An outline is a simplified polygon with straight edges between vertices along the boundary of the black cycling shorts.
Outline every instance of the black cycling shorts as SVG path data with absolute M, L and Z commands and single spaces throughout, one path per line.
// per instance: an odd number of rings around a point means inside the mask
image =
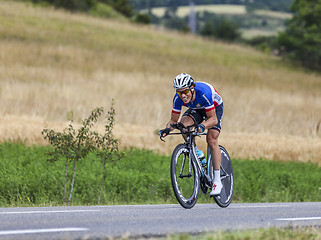
M 207 117 L 205 109 L 189 109 L 182 115 L 184 116 L 188 116 L 192 118 L 195 124 L 197 124 L 197 125 L 201 123 L 205 120 L 207 119 Z M 218 122 L 215 126 L 211 128 L 220 132 L 221 130 L 223 115 L 223 103 L 215 107 L 215 110 Z

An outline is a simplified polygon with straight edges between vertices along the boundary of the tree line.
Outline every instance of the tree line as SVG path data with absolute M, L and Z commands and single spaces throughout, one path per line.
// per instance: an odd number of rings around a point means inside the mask
M 133 10 L 133 6 L 129 3 L 129 0 L 31 0 L 31 2 L 38 4 L 48 4 L 52 5 L 57 8 L 63 8 L 72 11 L 88 12 L 92 9 L 96 7 L 96 5 L 100 3 L 103 4 L 110 6 L 118 12 L 127 17 L 132 17 L 134 12 Z M 21 0 L 24 1 L 30 2 L 30 0 Z
M 245 5 L 248 10 L 252 11 L 258 9 L 262 9 L 287 12 L 290 11 L 290 7 L 294 0 L 254 0 L 256 1 L 250 0 L 195 0 L 191 1 L 183 0 L 129 0 L 136 10 L 147 9 L 158 7 L 171 7 L 188 6 L 192 1 L 196 5 L 224 4 Z
M 293 11 L 293 16 L 286 24 L 286 29 L 284 32 L 280 32 L 277 38 L 278 49 L 281 54 L 293 60 L 301 62 L 303 66 L 317 70 L 321 71 L 321 0 L 295 0 L 291 8 L 292 13 Z

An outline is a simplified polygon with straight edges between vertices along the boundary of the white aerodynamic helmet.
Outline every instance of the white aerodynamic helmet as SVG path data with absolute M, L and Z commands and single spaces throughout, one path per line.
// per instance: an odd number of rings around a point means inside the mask
M 173 87 L 176 89 L 180 89 L 192 86 L 194 84 L 194 80 L 193 79 L 189 74 L 185 73 L 180 73 L 182 74 L 177 75 L 174 80 L 173 83 Z

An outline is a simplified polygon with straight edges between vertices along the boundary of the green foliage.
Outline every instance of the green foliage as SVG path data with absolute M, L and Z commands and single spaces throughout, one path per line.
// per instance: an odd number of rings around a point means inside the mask
M 102 108 L 97 108 L 93 110 L 88 118 L 82 121 L 82 126 L 77 132 L 72 125 L 73 120 L 69 125 L 63 132 L 58 132 L 45 128 L 42 132 L 44 139 L 48 140 L 51 145 L 52 145 L 54 150 L 50 152 L 51 160 L 57 160 L 61 158 L 65 158 L 65 174 L 64 197 L 64 203 L 67 185 L 68 165 L 71 161 L 74 165 L 73 169 L 72 178 L 70 186 L 70 192 L 68 200 L 68 205 L 70 205 L 74 187 L 74 182 L 76 170 L 77 162 L 80 160 L 85 158 L 88 154 L 90 152 L 96 149 L 97 137 L 97 133 L 91 130 L 93 124 L 97 121 L 98 117 L 102 114 L 103 110 Z
M 51 160 L 65 159 L 65 174 L 64 197 L 64 203 L 66 193 L 68 178 L 68 166 L 70 162 L 73 163 L 73 169 L 70 187 L 70 191 L 68 201 L 68 205 L 70 205 L 71 199 L 73 194 L 76 170 L 77 163 L 81 160 L 84 160 L 89 153 L 95 151 L 98 157 L 102 159 L 103 165 L 103 172 L 100 186 L 100 190 L 98 198 L 98 203 L 100 200 L 102 187 L 104 182 L 106 169 L 106 163 L 110 160 L 117 156 L 119 160 L 122 156 L 119 152 L 118 148 L 119 140 L 113 136 L 112 131 L 114 124 L 114 117 L 115 113 L 114 106 L 114 100 L 111 107 L 106 116 L 105 134 L 103 135 L 91 130 L 95 122 L 97 122 L 98 118 L 103 113 L 103 108 L 97 108 L 92 111 L 89 117 L 82 121 L 82 125 L 77 132 L 72 125 L 73 121 L 69 124 L 68 128 L 64 129 L 63 132 L 58 132 L 45 128 L 42 133 L 45 139 L 52 145 L 53 149 L 49 154 Z
M 177 7 L 171 7 L 171 6 L 167 8 L 164 15 L 162 23 L 166 28 L 173 29 L 182 30 L 186 29 L 186 19 L 178 17 L 177 14 Z
M 62 203 L 63 192 L 61 190 L 63 187 L 63 175 L 59 169 L 62 165 L 58 162 L 48 162 L 46 159 L 46 152 L 48 151 L 48 147 L 27 147 L 21 143 L 4 143 L 0 145 L 0 197 L 0 205 L 3 206 L 30 205 L 34 204 L 38 205 L 47 204 L 53 204 Z
M 65 167 L 63 161 L 47 161 L 46 152 L 53 150 L 51 146 L 37 146 L 30 147 L 17 143 L 2 143 L 0 147 L 0 201 L 0 206 L 6 206 L 59 205 L 63 204 L 63 190 L 64 173 L 60 170 Z M 307 163 L 281 162 L 276 162 L 265 160 L 233 160 L 235 180 L 235 190 L 232 202 L 287 202 L 310 201 L 319 201 L 321 197 L 321 168 L 314 164 Z M 121 161 L 107 162 L 105 181 L 102 188 L 100 204 L 122 204 L 177 203 L 171 186 L 170 173 L 170 157 L 156 154 L 147 150 L 130 149 L 125 151 L 126 155 Z M 93 152 L 88 154 L 85 160 L 78 163 L 73 200 L 73 205 L 86 204 L 90 205 L 97 204 L 97 200 L 102 174 L 103 163 L 97 153 Z M 198 203 L 213 202 L 208 196 L 200 195 Z M 70 171 L 74 166 L 68 166 Z M 71 181 L 71 175 L 67 179 Z
M 212 22 L 206 22 L 201 31 L 201 35 L 206 36 L 214 37 L 220 39 L 228 41 L 233 41 L 237 40 L 240 36 L 239 28 L 238 27 L 235 23 L 225 19 L 222 19 L 219 23 L 215 24 Z
M 256 48 L 264 52 L 270 53 L 272 49 L 274 49 L 276 45 L 276 41 L 274 36 L 259 36 L 249 39 L 243 39 L 243 40 L 245 43 L 255 47 Z
M 280 52 L 290 59 L 296 60 L 302 63 L 306 67 L 318 70 L 321 70 L 321 47 L 320 49 L 321 41 L 321 0 L 295 0 L 291 8 L 291 10 L 294 14 L 291 20 L 288 21 L 286 25 L 286 32 L 281 32 L 278 36 L 278 41 Z
M 111 7 L 121 14 L 128 18 L 133 16 L 133 6 L 129 2 L 129 0 L 32 0 L 31 2 L 42 5 L 49 4 L 53 5 L 57 8 L 62 8 L 66 9 L 70 11 L 91 12 L 93 15 L 107 17 L 116 15 L 109 9 L 109 5 Z M 30 1 L 31 0 L 23 0 L 21 1 Z
M 83 11 L 85 12 L 90 10 L 97 2 L 97 0 L 30 0 L 34 3 L 40 3 L 38 4 L 47 3 L 51 4 L 54 6 L 58 8 L 64 8 L 71 11 Z
M 296 163 L 276 162 L 265 160 L 257 160 L 253 161 L 243 160 L 234 160 L 233 164 L 235 179 L 235 191 L 234 200 L 245 202 L 292 202 L 315 201 L 321 198 L 320 181 L 321 183 L 321 169 L 317 165 L 306 163 Z
M 63 161 L 47 161 L 46 153 L 53 148 L 49 146 L 43 147 L 26 147 L 25 145 L 16 143 L 4 143 L 0 145 L 0 189 L 1 193 L 0 200 L 0 206 L 60 205 L 64 203 L 63 196 L 63 188 L 64 174 L 60 169 L 65 167 Z M 131 149 L 123 152 L 124 157 L 121 161 L 107 162 L 105 181 L 102 189 L 100 204 L 175 203 L 169 175 L 169 161 L 168 157 L 155 155 L 151 151 Z M 97 200 L 102 174 L 103 163 L 98 155 L 94 152 L 88 154 L 84 161 L 79 161 L 75 178 L 75 186 L 72 205 L 88 204 L 92 205 L 97 204 Z M 72 170 L 74 166 L 68 166 L 68 170 Z M 68 176 L 68 180 L 71 181 L 71 176 Z
M 121 18 L 122 16 L 121 14 L 117 12 L 110 6 L 109 5 L 98 2 L 97 4 L 90 9 L 89 14 L 92 16 L 107 18 Z
M 267 9 L 265 10 L 279 11 L 283 11 L 288 12 L 293 1 L 294 0 L 254 0 L 256 1 L 250 0 L 246 0 L 245 3 L 247 10 L 247 11 L 251 12 L 256 10 Z
M 118 12 L 124 15 L 124 16 L 129 18 L 133 16 L 133 7 L 129 2 L 129 0 L 98 0 L 98 1 L 106 4 L 111 6 Z
M 146 24 L 150 24 L 152 19 L 151 18 L 148 14 L 146 14 L 140 13 L 136 15 L 135 18 L 135 22 L 140 23 Z
M 198 236 L 192 236 L 188 235 L 187 238 L 181 238 L 182 235 L 172 237 L 167 240 L 183 239 L 198 240 L 202 239 L 211 240 L 227 240 L 225 239 L 234 240 L 278 240 L 276 239 L 283 240 L 313 240 L 320 239 L 321 235 L 321 231 L 320 231 L 319 227 L 289 227 L 283 228 L 274 228 L 250 230 L 228 231 L 217 232 L 207 233 L 200 237 Z
M 103 170 L 98 199 L 98 203 L 100 203 L 103 185 L 104 183 L 106 171 L 106 165 L 108 161 L 113 161 L 114 159 L 118 159 L 118 160 L 124 157 L 125 155 L 119 152 L 119 139 L 115 138 L 112 131 L 114 126 L 115 120 L 114 116 L 115 118 L 114 100 L 113 99 L 112 104 L 110 110 L 107 112 L 105 125 L 105 131 L 104 135 L 101 135 L 97 134 L 96 137 L 96 143 L 97 145 L 95 149 L 96 151 L 97 156 L 102 160 L 103 164 Z

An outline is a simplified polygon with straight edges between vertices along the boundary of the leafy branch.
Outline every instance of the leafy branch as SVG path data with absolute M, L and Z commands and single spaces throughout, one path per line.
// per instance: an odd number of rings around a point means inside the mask
M 119 146 L 119 140 L 114 137 L 112 131 L 115 121 L 114 117 L 115 113 L 114 104 L 114 99 L 112 105 L 106 116 L 105 133 L 102 135 L 92 130 L 92 128 L 104 111 L 102 107 L 95 108 L 91 113 L 90 116 L 82 121 L 82 125 L 77 131 L 73 126 L 73 122 L 72 118 L 68 127 L 61 132 L 46 128 L 42 132 L 44 139 L 49 141 L 53 148 L 53 151 L 49 152 L 49 160 L 53 161 L 61 159 L 65 159 L 64 199 L 64 204 L 66 203 L 66 199 L 68 178 L 68 173 L 69 163 L 73 163 L 73 168 L 68 201 L 68 205 L 70 205 L 74 188 L 77 163 L 81 160 L 85 159 L 90 152 L 96 152 L 98 156 L 102 159 L 103 165 L 103 171 L 98 200 L 99 203 L 105 175 L 107 161 L 115 158 L 120 159 L 123 155 L 119 151 L 118 144 Z

